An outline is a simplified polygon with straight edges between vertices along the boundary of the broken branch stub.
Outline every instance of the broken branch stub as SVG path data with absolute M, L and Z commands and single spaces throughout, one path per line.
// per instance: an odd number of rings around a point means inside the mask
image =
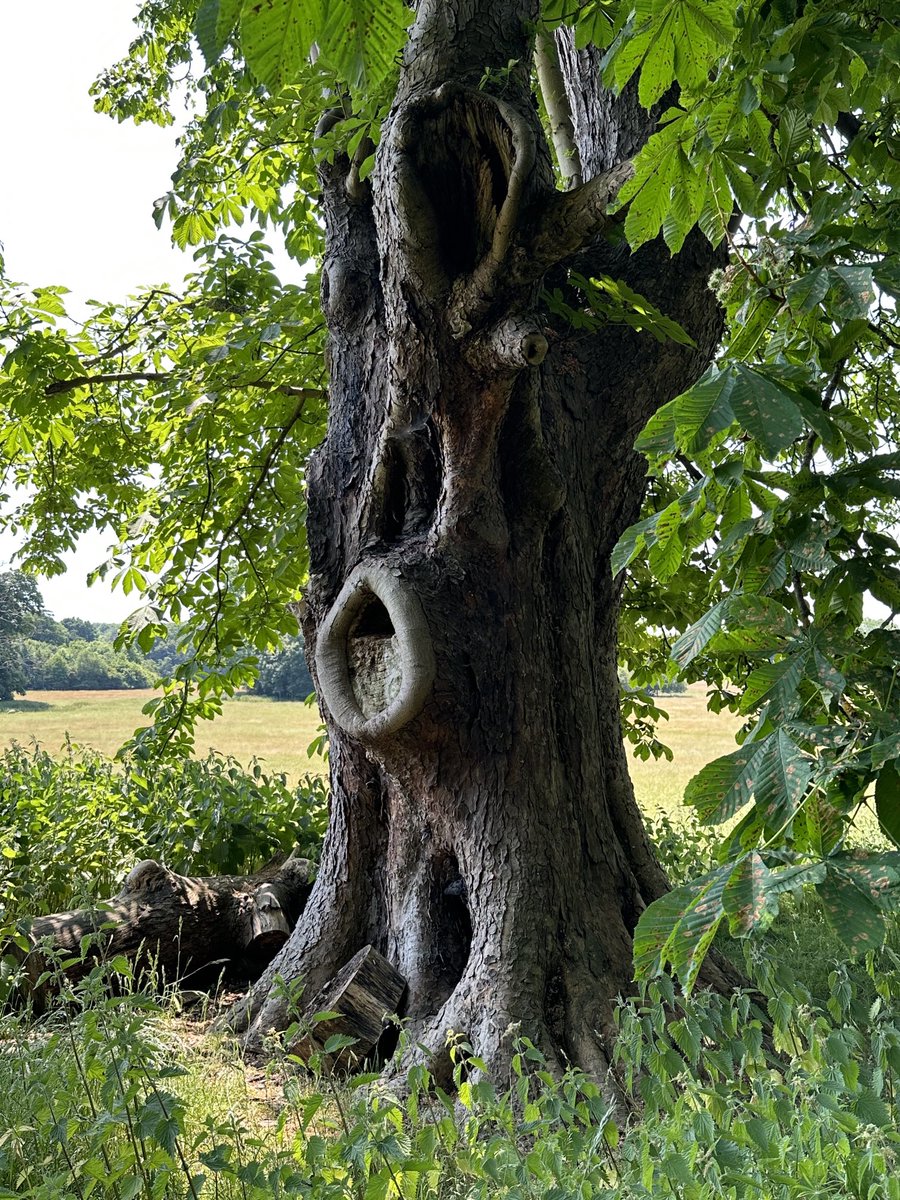
M 332 1067 L 350 1067 L 361 1064 L 375 1047 L 391 1017 L 397 1011 L 407 987 L 407 981 L 373 946 L 367 945 L 356 954 L 320 992 L 307 1009 L 307 1016 L 313 1019 L 318 1012 L 335 1014 L 312 1024 L 290 1047 L 290 1052 L 307 1061 L 311 1055 L 324 1053 L 330 1039 L 336 1035 L 349 1040 L 326 1055 Z
M 359 564 L 347 579 L 320 628 L 316 650 L 316 663 L 320 694 L 334 720 L 348 735 L 373 742 L 396 732 L 420 713 L 435 678 L 435 662 L 432 640 L 420 601 L 398 570 L 375 564 Z

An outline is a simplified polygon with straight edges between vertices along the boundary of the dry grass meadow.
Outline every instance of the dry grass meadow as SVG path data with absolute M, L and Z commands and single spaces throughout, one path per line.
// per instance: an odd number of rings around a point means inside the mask
M 23 700 L 0 705 L 0 749 L 15 741 L 25 745 L 35 741 L 54 754 L 62 748 L 67 738 L 112 755 L 139 725 L 146 723 L 140 708 L 154 693 L 150 690 L 131 691 L 53 691 L 29 693 Z M 260 697 L 240 696 L 226 703 L 222 715 L 213 722 L 198 725 L 196 742 L 198 754 L 212 747 L 246 764 L 256 755 L 268 771 L 284 771 L 291 780 L 323 770 L 323 760 L 306 752 L 319 730 L 318 711 L 299 702 L 275 701 Z M 660 724 L 660 738 L 674 750 L 674 762 L 633 761 L 632 772 L 640 804 L 648 814 L 677 811 L 686 782 L 708 761 L 735 748 L 734 735 L 740 720 L 725 714 L 713 715 L 706 710 L 704 685 L 693 685 L 685 695 L 665 697 L 658 702 L 670 719 Z

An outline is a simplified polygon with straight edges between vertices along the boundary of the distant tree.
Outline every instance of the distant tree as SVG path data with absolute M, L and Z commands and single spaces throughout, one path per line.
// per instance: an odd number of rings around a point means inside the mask
M 262 654 L 260 659 L 259 676 L 254 690 L 261 695 L 280 700 L 305 700 L 315 689 L 307 664 L 303 637 L 299 636 L 288 641 L 282 650 Z
M 156 681 L 157 671 L 145 661 L 144 656 L 133 648 L 117 650 L 109 640 L 97 639 L 91 641 L 78 638 L 58 647 L 35 639 L 24 639 L 21 648 L 21 663 L 23 675 L 30 690 L 112 690 L 150 687 Z
M 0 700 L 12 700 L 15 694 L 24 694 L 27 684 L 23 674 L 20 644 L 23 633 L 28 627 L 30 619 L 45 615 L 43 603 L 38 587 L 33 579 L 16 570 L 0 574 Z
M 60 623 L 68 632 L 71 639 L 79 639 L 90 642 L 94 641 L 102 635 L 100 631 L 102 627 L 95 623 L 85 619 L 74 617 L 65 617 Z
M 56 621 L 48 612 L 44 612 L 29 617 L 23 631 L 28 638 L 51 645 L 60 646 L 67 644 L 74 636 L 63 623 Z

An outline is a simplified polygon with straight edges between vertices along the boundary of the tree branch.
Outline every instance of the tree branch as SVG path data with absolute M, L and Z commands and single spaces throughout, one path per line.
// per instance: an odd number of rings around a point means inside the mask
M 529 239 L 520 246 L 511 269 L 516 283 L 538 279 L 552 266 L 576 253 L 601 232 L 620 221 L 619 214 L 611 215 L 608 210 L 623 185 L 633 175 L 633 166 L 630 160 L 611 168 L 571 191 L 555 194 L 540 215 L 537 226 Z
M 59 395 L 83 387 L 99 384 L 126 382 L 164 382 L 173 378 L 172 373 L 149 372 L 122 372 L 80 376 L 65 380 L 57 380 L 47 385 L 44 390 L 45 396 Z M 226 382 L 228 387 L 250 387 L 275 391 L 284 395 L 297 397 L 303 400 L 321 399 L 326 397 L 325 390 L 299 387 L 263 379 L 256 380 L 235 380 Z
M 45 396 L 49 396 L 61 394 L 92 384 L 140 381 L 150 382 L 163 381 L 170 378 L 170 374 L 154 372 L 122 372 L 118 373 L 104 373 L 86 376 L 79 376 L 66 380 L 57 380 L 47 385 L 44 390 Z
M 574 126 L 554 34 L 551 30 L 540 28 L 537 33 L 535 45 L 535 63 L 540 90 L 548 118 L 551 138 L 556 155 L 558 166 L 567 190 L 580 186 L 582 182 L 582 165 L 575 138 Z

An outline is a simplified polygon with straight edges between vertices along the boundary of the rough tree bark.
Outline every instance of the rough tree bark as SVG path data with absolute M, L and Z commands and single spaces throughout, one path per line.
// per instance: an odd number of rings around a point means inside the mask
M 252 1042 L 287 1019 L 273 975 L 301 976 L 310 997 L 365 943 L 377 947 L 409 982 L 405 1009 L 413 1041 L 429 1047 L 440 1067 L 448 1029 L 463 1034 L 492 1070 L 503 1071 L 511 1027 L 534 1039 L 553 1063 L 571 1062 L 600 1075 L 607 1067 L 615 998 L 630 986 L 633 928 L 644 906 L 668 887 L 643 830 L 628 774 L 618 708 L 616 621 L 620 584 L 610 574 L 610 554 L 622 530 L 637 517 L 644 488 L 644 462 L 631 448 L 648 416 L 703 373 L 721 333 L 721 314 L 706 282 L 721 258 L 696 234 L 674 260 L 659 241 L 631 255 L 606 210 L 653 125 L 630 91 L 616 98 L 601 88 L 595 55 L 576 51 L 564 30 L 555 35 L 584 184 L 557 191 L 530 84 L 535 0 L 420 0 L 394 105 L 383 130 L 371 187 L 347 189 L 347 162 L 322 165 L 327 244 L 322 296 L 330 330 L 331 405 L 327 437 L 309 474 L 310 579 L 304 625 L 330 738 L 333 802 L 323 861 L 310 903 L 293 936 L 232 1020 Z M 687 328 L 698 344 L 691 349 L 612 325 L 586 337 L 552 321 L 541 307 L 541 287 L 561 285 L 570 266 L 621 277 Z

